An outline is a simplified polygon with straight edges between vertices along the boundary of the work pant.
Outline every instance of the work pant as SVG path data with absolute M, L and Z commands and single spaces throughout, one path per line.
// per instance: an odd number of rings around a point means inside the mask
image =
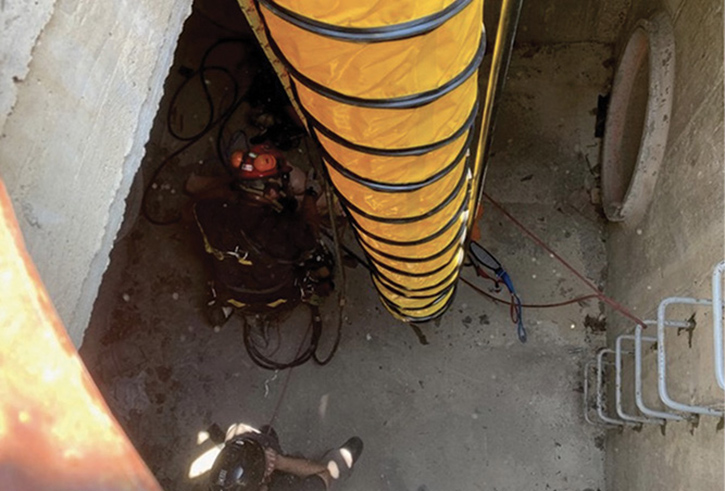
M 326 491 L 325 483 L 322 478 L 316 475 L 303 478 L 283 473 L 276 472 L 271 475 L 271 481 L 269 487 L 269 491 Z

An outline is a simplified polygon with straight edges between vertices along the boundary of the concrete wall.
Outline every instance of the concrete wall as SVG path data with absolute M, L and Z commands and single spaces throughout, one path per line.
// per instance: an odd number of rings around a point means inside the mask
M 610 225 L 608 246 L 609 272 L 608 291 L 618 300 L 630 306 L 642 317 L 654 318 L 654 310 L 662 298 L 677 295 L 710 298 L 710 273 L 713 266 L 724 258 L 723 94 L 723 21 L 722 2 L 703 0 L 650 0 L 638 2 L 628 14 L 625 32 L 631 31 L 637 19 L 648 16 L 655 10 L 666 10 L 673 20 L 676 46 L 676 66 L 674 102 L 667 150 L 652 202 L 645 216 L 630 223 Z M 723 489 L 723 431 L 717 429 L 719 421 L 712 417 L 702 417 L 697 428 L 688 423 L 669 423 L 664 434 L 656 427 L 647 426 L 640 431 L 609 432 L 607 451 L 608 489 L 620 491 L 643 491 L 667 489 Z M 668 332 L 668 384 L 671 394 L 681 402 L 711 404 L 724 400 L 714 378 L 711 316 L 707 309 L 696 310 L 697 325 L 689 348 L 687 336 Z M 656 401 L 655 353 L 648 351 L 645 357 L 645 399 L 652 403 Z M 616 335 L 633 327 L 611 312 L 608 317 L 610 347 Z M 624 35 L 617 43 L 620 51 L 627 39 Z M 683 310 L 678 314 L 688 317 L 692 311 Z
M 539 1 L 523 1 L 519 27 L 516 40 L 518 44 L 547 44 L 589 42 L 609 44 L 615 43 L 619 36 L 628 11 L 633 1 L 629 0 L 543 0 Z M 495 38 L 496 25 L 500 12 L 501 0 L 485 1 L 485 23 L 491 47 Z
M 626 0 L 608 1 L 548 0 L 524 3 L 517 40 L 521 44 L 546 45 L 587 42 L 610 44 L 617 59 L 637 21 L 659 11 L 667 11 L 673 22 L 676 41 L 676 79 L 668 147 L 651 205 L 645 215 L 629 223 L 608 225 L 608 293 L 643 317 L 652 318 L 660 299 L 674 295 L 710 297 L 710 273 L 713 266 L 725 257 L 725 187 L 723 137 L 723 21 L 722 2 L 707 0 Z M 664 430 L 648 425 L 641 430 L 607 431 L 607 489 L 613 491 L 708 490 L 723 489 L 723 451 L 725 435 L 716 418 L 702 416 L 697 427 L 689 423 L 669 423 Z M 672 394 L 686 403 L 722 404 L 723 396 L 714 379 L 711 315 L 705 308 L 696 311 L 697 324 L 689 347 L 688 336 L 671 333 L 668 343 L 668 385 Z M 655 353 L 647 350 L 644 361 L 645 400 L 654 407 L 657 401 Z M 616 336 L 634 327 L 611 310 L 608 314 L 608 344 L 612 348 Z M 486 17 L 489 40 L 493 41 L 500 2 L 487 2 Z M 625 356 L 625 384 L 633 366 Z M 634 406 L 631 397 L 625 397 L 625 408 L 631 411 Z M 693 312 L 673 312 L 688 317 Z
M 191 0 L 147 0 L 104 2 L 88 0 L 36 0 L 33 5 L 17 0 L 0 1 L 0 174 L 10 193 L 30 253 L 75 344 L 80 344 L 123 212 L 130 185 L 142 157 L 182 23 L 190 12 Z

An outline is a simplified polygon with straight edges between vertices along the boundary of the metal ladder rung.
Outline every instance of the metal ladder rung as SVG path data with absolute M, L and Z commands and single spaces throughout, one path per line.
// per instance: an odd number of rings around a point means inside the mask
M 589 376 L 592 370 L 594 364 L 593 360 L 589 362 L 585 363 L 583 374 L 583 388 L 584 408 L 583 412 L 585 421 L 592 425 L 598 426 L 611 427 L 608 423 L 592 420 L 589 414 Z
M 642 379 L 642 341 L 653 343 L 657 342 L 657 337 L 642 336 L 642 326 L 637 325 L 635 328 L 634 343 L 635 341 L 635 402 L 639 410 L 646 415 L 655 418 L 678 421 L 685 419 L 682 415 L 652 409 L 646 406 L 643 398 Z M 646 319 L 645 324 L 652 325 L 656 325 L 657 321 L 647 321 Z
M 617 337 L 614 350 L 606 348 L 599 351 L 596 358 L 597 374 L 597 394 L 596 407 L 598 417 L 608 426 L 630 426 L 636 424 L 664 424 L 665 420 L 679 421 L 689 419 L 689 414 L 725 417 L 725 410 L 715 407 L 677 402 L 670 394 L 667 387 L 666 328 L 691 328 L 691 322 L 667 320 L 667 308 L 672 305 L 713 306 L 713 332 L 715 377 L 719 388 L 725 390 L 725 357 L 723 345 L 724 332 L 723 293 L 723 274 L 725 274 L 725 260 L 713 267 L 712 278 L 712 300 L 686 297 L 667 297 L 658 304 L 656 321 L 648 320 L 643 324 L 656 326 L 657 337 L 643 336 L 643 326 L 635 326 L 633 334 L 623 334 Z M 642 381 L 642 342 L 657 343 L 657 385 L 659 397 L 665 407 L 673 409 L 676 413 L 649 408 L 644 403 Z M 645 417 L 626 413 L 623 409 L 622 398 L 622 353 L 634 354 L 635 362 L 635 401 L 637 408 Z M 622 419 L 617 419 L 607 415 L 602 392 L 604 385 L 604 357 L 609 354 L 615 354 L 615 391 L 616 413 Z M 592 424 L 603 424 L 591 419 L 588 413 L 589 377 L 594 361 L 589 361 L 585 366 L 584 372 L 585 420 Z M 626 351 L 621 347 L 624 340 L 634 341 L 634 352 Z
M 712 282 L 713 329 L 715 350 L 715 369 L 717 382 L 721 389 L 725 390 L 725 361 L 723 355 L 723 307 L 722 284 L 722 276 L 725 271 L 725 261 L 721 261 L 713 270 Z
M 597 381 L 596 404 L 597 414 L 601 420 L 612 425 L 625 426 L 636 426 L 637 424 L 631 421 L 613 418 L 605 414 L 602 391 L 605 385 L 603 379 L 604 362 L 603 361 L 605 355 L 610 354 L 615 354 L 614 350 L 604 348 L 597 355 Z
M 658 361 L 658 390 L 660 398 L 666 406 L 677 411 L 720 417 L 724 415 L 723 411 L 703 406 L 687 404 L 676 401 L 670 396 L 667 386 L 665 335 L 666 327 L 673 327 L 667 324 L 666 319 L 666 311 L 668 306 L 677 304 L 694 305 L 711 305 L 714 303 L 710 300 L 685 297 L 669 297 L 660 302 L 657 313 L 657 339 Z
M 659 418 L 642 417 L 625 413 L 623 409 L 622 398 L 622 341 L 625 340 L 635 341 L 635 336 L 623 334 L 617 337 L 615 347 L 615 364 L 616 378 L 615 382 L 616 408 L 617 414 L 624 420 L 646 424 L 652 424 L 661 425 L 665 423 L 665 419 Z M 641 361 L 641 353 L 629 351 L 625 353 L 636 355 L 634 356 Z

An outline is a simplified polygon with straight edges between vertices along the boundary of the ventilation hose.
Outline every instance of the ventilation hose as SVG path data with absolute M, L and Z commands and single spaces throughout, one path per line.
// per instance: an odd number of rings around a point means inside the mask
M 399 320 L 420 322 L 438 317 L 451 305 L 464 255 L 464 245 L 476 196 L 476 160 L 469 149 L 475 140 L 479 106 L 478 71 L 486 48 L 483 26 L 483 0 L 408 0 L 361 2 L 357 0 L 257 0 L 270 43 L 292 78 L 293 90 L 307 120 L 310 133 L 320 146 L 325 170 L 352 225 L 356 237 L 370 263 L 372 280 L 385 307 Z

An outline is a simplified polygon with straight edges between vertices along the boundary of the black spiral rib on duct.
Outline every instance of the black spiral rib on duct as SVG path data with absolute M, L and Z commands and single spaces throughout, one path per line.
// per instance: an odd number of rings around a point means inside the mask
M 478 70 L 486 48 L 482 24 L 482 0 L 424 1 L 392 2 L 385 13 L 351 0 L 335 2 L 335 8 L 325 10 L 323 1 L 259 0 L 259 7 L 267 29 L 271 47 L 287 67 L 293 81 L 295 95 L 306 116 L 310 132 L 321 148 L 325 170 L 352 224 L 356 236 L 370 263 L 372 279 L 385 307 L 397 318 L 407 321 L 425 321 L 441 315 L 452 302 L 462 262 L 470 215 L 475 205 L 475 163 L 470 151 L 479 111 Z

